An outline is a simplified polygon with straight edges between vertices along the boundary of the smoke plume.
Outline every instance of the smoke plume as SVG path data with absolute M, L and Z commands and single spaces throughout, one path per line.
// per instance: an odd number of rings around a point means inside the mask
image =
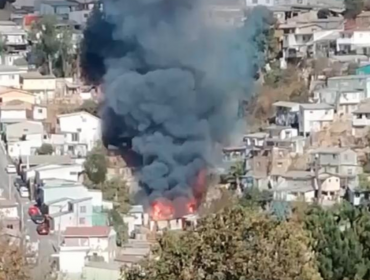
M 191 188 L 200 170 L 215 163 L 218 144 L 224 144 L 229 141 L 238 119 L 238 107 L 252 92 L 255 77 L 264 62 L 264 53 L 266 38 L 272 17 L 267 9 L 258 7 L 248 14 L 246 22 L 240 27 L 217 28 L 207 17 L 207 5 L 203 0 L 103 0 L 103 13 L 96 9 L 87 26 L 81 58 L 85 79 L 96 84 L 102 83 L 105 101 L 105 109 L 102 114 L 105 142 L 120 145 L 129 138 L 130 148 L 142 157 L 142 166 L 139 176 L 140 183 L 152 199 L 163 197 L 172 200 L 179 197 L 192 197 Z

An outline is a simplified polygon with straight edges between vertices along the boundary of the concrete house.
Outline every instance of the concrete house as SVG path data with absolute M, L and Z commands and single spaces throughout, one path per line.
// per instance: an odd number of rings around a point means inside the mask
M 274 179 L 273 184 L 273 194 L 275 199 L 280 199 L 288 201 L 300 201 L 313 202 L 318 188 L 314 173 L 307 171 L 289 171 Z M 320 181 L 322 192 L 321 203 L 325 205 L 329 205 L 340 201 L 343 194 L 340 184 L 340 179 L 338 175 L 334 175 L 327 173 L 320 173 L 318 177 Z
M 72 150 L 74 145 L 79 144 L 85 144 L 88 152 L 93 148 L 97 141 L 101 139 L 101 123 L 99 118 L 92 115 L 86 112 L 80 111 L 82 112 L 78 112 L 67 114 L 61 115 L 57 115 L 59 128 L 59 132 L 66 136 L 66 143 Z
M 323 148 L 320 148 L 310 151 L 313 163 L 316 157 L 322 172 L 326 172 L 332 174 L 336 174 L 342 176 L 355 176 L 359 173 L 360 169 L 357 158 L 357 153 L 349 148 L 327 147 Z
M 264 132 L 257 132 L 255 133 L 247 134 L 243 136 L 243 142 L 245 143 L 246 147 L 246 149 L 250 150 L 259 149 L 263 148 L 265 144 L 265 140 L 268 136 L 268 133 Z
M 352 112 L 358 109 L 360 102 L 365 99 L 365 90 L 342 90 L 326 88 L 327 89 L 322 89 L 316 92 L 315 91 L 316 99 L 319 103 L 324 103 L 332 105 L 336 110 L 337 114 L 341 116 L 347 116 L 351 117 Z
M 37 149 L 42 145 L 44 137 L 44 130 L 43 126 L 41 122 L 27 121 L 22 122 L 8 125 L 5 132 L 7 142 L 6 143 L 7 150 L 10 157 L 14 158 L 18 158 L 21 156 L 25 156 L 35 154 Z
M 18 58 L 27 53 L 28 48 L 27 33 L 22 27 L 11 21 L 0 21 L 0 33 L 1 41 L 5 43 L 6 52 L 12 54 L 14 58 Z
M 45 103 L 53 99 L 55 95 L 56 85 L 56 80 L 55 76 L 51 75 L 42 75 L 38 72 L 28 72 L 20 76 L 20 80 L 21 88 L 31 93 L 35 96 L 36 103 L 40 104 L 41 103 Z
M 370 75 L 350 75 L 346 76 L 341 76 L 328 78 L 327 83 L 328 88 L 337 89 L 341 91 L 352 91 L 363 90 L 365 93 L 365 98 L 369 98 L 370 96 Z
M 313 202 L 315 198 L 315 190 L 311 173 L 306 171 L 289 171 L 279 177 L 273 190 L 273 195 L 274 199 L 278 200 L 291 201 L 298 201 Z
M 298 127 L 299 118 L 300 104 L 299 103 L 282 101 L 278 101 L 278 102 L 273 103 L 273 105 L 276 109 L 275 124 L 281 126 L 287 126 Z
M 370 104 L 368 101 L 367 103 L 361 104 L 360 103 L 359 108 L 352 113 L 352 134 L 357 137 L 362 137 L 366 135 L 367 134 L 370 127 Z
M 39 6 L 39 11 L 41 15 L 55 15 L 59 17 L 59 19 L 68 20 L 69 18 L 69 13 L 75 11 L 79 7 L 79 3 L 75 2 L 76 1 L 62 0 L 57 0 L 59 1 L 51 0 L 41 0 L 41 2 Z
M 64 179 L 70 181 L 78 182 L 81 180 L 81 176 L 84 169 L 82 165 L 78 164 L 63 165 L 57 164 L 46 164 L 42 165 L 39 165 L 35 167 L 29 169 L 24 172 L 25 177 L 26 181 L 34 179 L 37 181 L 48 179 Z
M 82 273 L 86 261 L 93 258 L 97 259 L 98 258 L 105 262 L 112 262 L 116 256 L 116 233 L 111 227 L 100 227 L 97 226 L 93 227 L 71 227 L 67 228 L 63 236 L 64 240 L 63 244 L 60 246 L 59 259 L 59 267 L 61 272 L 68 273 Z
M 337 40 L 337 51 L 343 51 L 348 53 L 350 52 L 354 52 L 357 54 L 363 54 L 367 55 L 369 53 L 370 49 L 370 31 L 367 27 L 366 29 L 360 29 L 346 30 L 342 31 L 340 35 L 342 35 Z
M 316 104 L 300 104 L 299 125 L 299 129 L 300 133 L 304 136 L 308 136 L 310 133 L 319 131 L 324 129 L 329 126 L 332 122 L 334 118 L 334 107 L 328 104 L 322 103 Z
M 281 126 L 271 126 L 265 129 L 267 130 L 269 136 L 265 140 L 265 148 L 277 148 L 282 149 L 290 151 L 289 152 L 302 154 L 304 149 L 305 143 L 305 138 L 298 135 L 298 130 L 294 128 Z
M 6 103 L 10 101 L 16 100 L 20 100 L 27 103 L 35 104 L 35 96 L 30 93 L 26 91 L 21 90 L 7 87 L 2 87 L 0 90 L 0 103 Z
M 3 197 L 0 197 L 0 208 L 1 222 L 2 226 L 6 229 L 13 230 L 19 233 L 20 233 L 21 228 L 20 227 L 20 218 L 18 212 L 18 208 L 19 206 L 17 202 L 12 200 L 9 200 Z
M 19 68 L 15 66 L 0 65 L 0 86 L 10 87 L 15 88 L 20 88 L 20 75 L 24 73 L 26 73 L 26 71 Z
M 93 225 L 92 222 L 93 212 L 92 199 L 90 196 L 89 197 L 79 199 L 61 198 L 47 203 L 48 214 L 51 218 L 51 222 L 50 226 L 52 231 L 59 232 L 57 233 L 63 232 L 69 227 L 90 227 Z

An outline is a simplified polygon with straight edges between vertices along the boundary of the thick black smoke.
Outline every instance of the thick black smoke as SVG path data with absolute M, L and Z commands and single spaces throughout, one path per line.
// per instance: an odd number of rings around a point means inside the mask
M 173 199 L 179 195 L 188 196 L 197 173 L 203 168 L 215 164 L 215 155 L 219 155 L 217 147 L 229 141 L 238 120 L 238 105 L 251 94 L 256 73 L 264 61 L 264 51 L 271 15 L 267 9 L 258 6 L 249 14 L 243 27 L 221 28 L 213 26 L 207 18 L 207 6 L 200 0 L 103 0 L 103 13 L 96 11 L 94 17 L 88 22 L 82 56 L 82 65 L 87 80 L 96 83 L 102 82 L 105 99 L 105 109 L 103 113 L 104 139 L 106 143 L 120 144 L 129 142 L 132 149 L 142 157 L 143 166 L 139 178 L 142 185 L 153 198 L 159 196 Z
M 0 9 L 4 9 L 5 8 L 7 3 L 9 3 L 10 4 L 15 2 L 15 0 L 0 0 Z

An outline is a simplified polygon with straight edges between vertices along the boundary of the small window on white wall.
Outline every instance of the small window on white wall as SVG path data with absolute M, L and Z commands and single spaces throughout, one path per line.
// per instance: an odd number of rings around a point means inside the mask
M 86 223 L 86 219 L 84 218 L 79 218 L 79 223 L 80 225 L 84 225 Z

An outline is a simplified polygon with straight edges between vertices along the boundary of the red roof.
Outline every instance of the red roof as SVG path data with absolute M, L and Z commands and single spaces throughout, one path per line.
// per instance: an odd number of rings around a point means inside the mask
M 90 227 L 67 227 L 65 232 L 64 235 L 66 237 L 108 237 L 111 229 L 107 226 L 94 226 Z

